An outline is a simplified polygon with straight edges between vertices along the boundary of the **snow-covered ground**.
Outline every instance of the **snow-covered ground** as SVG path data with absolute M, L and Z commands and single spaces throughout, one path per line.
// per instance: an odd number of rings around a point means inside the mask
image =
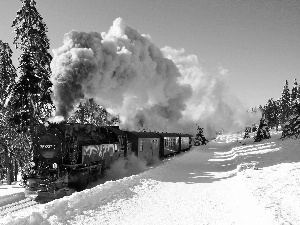
M 0 180 L 0 200 L 2 196 L 4 196 L 11 195 L 16 193 L 23 192 L 24 190 L 24 189 L 20 184 L 20 182 L 15 182 L 11 185 L 7 185 L 6 182 L 3 182 L 3 184 Z
M 272 138 L 255 144 L 252 139 L 242 140 L 237 134 L 219 136 L 216 140 L 205 146 L 193 147 L 190 151 L 168 159 L 162 164 L 139 174 L 97 185 L 92 188 L 55 201 L 0 218 L 0 224 L 128 224 L 252 224 L 300 224 L 300 140 L 279 140 L 280 134 L 273 133 Z M 145 168 L 140 164 L 136 170 Z
M 1 212 L 1 207 L 8 204 L 25 199 L 24 189 L 21 185 L 20 182 L 13 182 L 12 185 L 7 185 L 6 181 L 0 181 L 0 210 Z M 21 180 L 21 178 L 22 177 L 18 176 L 18 180 Z M 1 222 L 1 218 L 0 220 Z

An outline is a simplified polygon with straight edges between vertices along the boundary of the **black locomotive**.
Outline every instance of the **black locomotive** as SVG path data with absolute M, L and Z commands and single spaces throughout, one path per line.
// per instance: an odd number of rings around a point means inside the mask
M 104 170 L 121 157 L 126 157 L 133 153 L 138 157 L 142 157 L 149 162 L 156 158 L 162 158 L 172 154 L 190 149 L 192 141 L 191 135 L 184 134 L 166 133 L 123 131 L 116 126 L 108 126 L 98 127 L 90 124 L 46 123 L 48 124 L 36 126 L 33 135 L 33 160 L 31 164 L 30 171 L 24 174 L 23 178 L 26 188 L 25 194 L 30 197 L 39 195 L 44 198 L 56 199 L 70 194 L 70 190 L 80 191 L 86 188 L 89 182 L 96 179 Z

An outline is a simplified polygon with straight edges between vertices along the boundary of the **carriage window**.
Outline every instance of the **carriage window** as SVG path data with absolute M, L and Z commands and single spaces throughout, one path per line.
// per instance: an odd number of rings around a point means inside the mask
M 140 144 L 140 151 L 143 151 L 143 141 L 141 141 Z
M 120 145 L 123 145 L 123 140 L 122 136 L 118 136 L 119 141 Z

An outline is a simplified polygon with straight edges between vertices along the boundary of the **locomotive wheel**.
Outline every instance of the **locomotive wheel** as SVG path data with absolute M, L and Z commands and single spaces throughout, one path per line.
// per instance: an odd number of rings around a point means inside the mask
M 84 177 L 80 177 L 76 182 L 70 182 L 69 184 L 69 188 L 71 188 L 77 191 L 82 191 L 87 187 L 88 183 L 88 178 L 83 176 Z
M 73 176 L 73 180 L 69 182 L 69 188 L 71 188 L 77 191 L 81 191 L 85 189 L 87 186 L 89 182 L 88 180 L 89 178 L 89 174 L 84 173 L 80 172 L 72 172 L 74 173 L 70 176 Z
M 81 191 L 85 189 L 87 187 L 88 183 L 88 177 L 83 176 L 81 177 L 80 178 L 77 183 L 77 191 Z

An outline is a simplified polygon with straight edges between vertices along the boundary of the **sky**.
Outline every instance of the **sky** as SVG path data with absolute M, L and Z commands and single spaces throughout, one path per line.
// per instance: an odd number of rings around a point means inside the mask
M 253 0 L 249 1 L 243 0 L 216 0 L 212 1 L 200 0 L 190 0 L 186 1 L 174 0 L 153 1 L 141 0 L 91 0 L 87 1 L 73 0 L 37 0 L 36 8 L 43 18 L 48 28 L 47 35 L 50 41 L 50 51 L 63 45 L 64 34 L 72 30 L 91 32 L 89 31 L 107 32 L 112 25 L 114 20 L 119 17 L 123 18 L 126 23 L 141 33 L 150 35 L 153 43 L 160 48 L 167 46 L 177 49 L 184 49 L 186 54 L 196 55 L 200 64 L 205 71 L 212 74 L 222 72 L 226 74 L 226 81 L 232 94 L 236 96 L 250 108 L 260 104 L 264 105 L 269 98 L 279 99 L 285 80 L 289 80 L 291 89 L 294 78 L 300 79 L 300 64 L 299 60 L 300 48 L 300 0 Z M 0 17 L 0 40 L 9 43 L 14 53 L 13 58 L 14 66 L 18 66 L 18 53 L 13 45 L 14 34 L 11 25 L 21 5 L 20 0 L 1 0 L 0 5 L 1 10 Z

